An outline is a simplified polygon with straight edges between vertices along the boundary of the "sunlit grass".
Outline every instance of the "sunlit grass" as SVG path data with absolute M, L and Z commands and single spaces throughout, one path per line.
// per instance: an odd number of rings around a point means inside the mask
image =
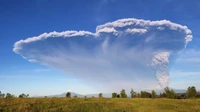
M 129 98 L 124 99 L 122 98 L 112 98 L 114 99 L 108 98 L 23 98 L 4 99 L 6 98 L 0 100 L 0 112 L 11 112 L 9 111 L 18 112 L 70 112 L 121 112 L 200 112 L 200 99 L 180 99 L 182 100 L 174 99 L 160 99 L 162 98 L 155 99 L 137 98 L 133 99 Z

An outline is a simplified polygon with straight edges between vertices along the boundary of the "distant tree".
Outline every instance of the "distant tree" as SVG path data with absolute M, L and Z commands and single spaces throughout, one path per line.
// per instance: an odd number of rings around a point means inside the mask
M 166 98 L 166 93 L 164 92 L 162 93 L 160 93 L 160 98 Z
M 131 98 L 137 97 L 136 96 L 136 92 L 133 91 L 133 89 L 131 89 L 130 94 L 131 94 Z
M 151 98 L 152 97 L 151 93 L 145 91 L 141 91 L 140 94 L 141 94 L 141 98 Z
M 137 93 L 137 97 L 140 98 L 141 98 L 141 94 L 139 93 Z
M 117 94 L 117 98 L 120 98 L 120 94 Z
M 189 98 L 195 98 L 197 96 L 197 92 L 195 87 L 193 86 L 190 87 L 189 86 L 186 93 L 188 97 Z
M 176 98 L 176 93 L 172 90 L 169 89 L 169 87 L 166 87 L 164 90 L 167 98 L 173 99 Z
M 5 94 L 3 92 L 2 94 L 0 90 L 0 98 L 4 98 Z
M 178 93 L 180 94 L 176 94 L 176 99 L 186 99 L 187 97 L 186 93 Z
M 156 93 L 153 89 L 151 94 L 152 96 L 152 98 L 156 98 Z
M 67 92 L 66 95 L 67 98 L 70 98 L 71 96 L 71 92 Z
M 6 96 L 6 98 L 14 98 L 15 96 L 9 93 L 7 93 Z
M 19 95 L 19 98 L 28 98 L 29 94 L 27 94 L 27 95 L 23 93 Z
M 161 98 L 163 98 L 163 96 L 161 92 L 159 96 Z
M 112 98 L 117 98 L 117 93 L 113 92 L 115 93 L 112 93 Z
M 47 98 L 47 96 L 43 97 L 46 98 Z
M 141 94 L 139 93 L 137 93 L 136 96 L 137 98 L 141 98 Z
M 84 98 L 87 98 L 87 96 L 84 96 Z
M 75 95 L 74 94 L 74 98 L 77 98 L 79 96 Z
M 93 95 L 91 98 L 95 98 Z
M 21 94 L 20 93 L 19 98 L 24 98 L 24 94 L 25 96 L 24 92 L 23 94 Z
M 2 98 L 6 97 L 5 96 L 4 92 L 2 95 Z
M 99 93 L 98 97 L 101 98 L 103 97 L 102 93 Z
M 196 98 L 200 98 L 200 92 L 198 92 Z
M 120 93 L 121 98 L 127 98 L 127 95 L 124 89 L 122 89 Z

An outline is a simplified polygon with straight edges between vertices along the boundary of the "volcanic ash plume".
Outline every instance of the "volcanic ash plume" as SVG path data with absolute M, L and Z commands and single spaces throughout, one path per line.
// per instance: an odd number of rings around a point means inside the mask
M 192 39 L 191 31 L 185 26 L 171 22 L 167 20 L 154 21 L 131 18 L 123 19 L 97 26 L 95 33 L 87 31 L 69 31 L 44 33 L 38 36 L 32 37 L 16 42 L 14 45 L 13 51 L 31 62 L 36 62 L 65 72 L 73 77 L 80 79 L 86 82 L 93 82 L 93 85 L 100 83 L 106 87 L 110 86 L 115 87 L 122 88 L 126 85 L 144 88 L 148 85 L 151 86 L 155 85 L 156 79 L 162 88 L 168 86 L 169 82 L 169 70 L 168 66 L 170 62 L 169 58 L 170 54 L 179 52 L 186 47 L 186 46 Z
M 168 86 L 169 82 L 169 68 L 168 70 L 169 59 L 170 53 L 168 52 L 159 52 L 161 53 L 156 53 L 153 58 L 152 61 L 152 65 L 156 72 L 157 80 L 158 80 L 161 87 L 163 88 L 167 86 Z

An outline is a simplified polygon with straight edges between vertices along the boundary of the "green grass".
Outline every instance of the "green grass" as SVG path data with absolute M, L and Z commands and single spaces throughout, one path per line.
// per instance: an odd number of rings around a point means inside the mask
M 153 99 L 137 98 L 133 99 L 113 98 L 115 99 L 109 98 L 57 98 L 30 98 L 22 99 L 18 98 L 15 98 L 11 99 L 0 99 L 0 112 L 200 112 L 200 99 L 180 99 L 182 100 L 174 99 Z

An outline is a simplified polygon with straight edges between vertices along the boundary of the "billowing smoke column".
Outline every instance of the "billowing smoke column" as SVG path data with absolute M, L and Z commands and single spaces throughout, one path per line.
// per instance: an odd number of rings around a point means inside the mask
M 32 62 L 37 62 L 45 65 L 51 67 L 62 70 L 71 75 L 81 79 L 89 81 L 109 83 L 114 85 L 120 82 L 128 82 L 133 84 L 137 82 L 137 85 L 142 86 L 141 80 L 147 83 L 151 83 L 155 79 L 157 79 L 161 87 L 165 87 L 168 86 L 169 80 L 169 74 L 168 67 L 170 60 L 169 61 L 170 54 L 178 52 L 186 47 L 186 46 L 192 39 L 191 31 L 185 26 L 167 21 L 168 20 L 154 21 L 145 20 L 139 19 L 129 18 L 127 19 L 122 19 L 112 22 L 97 26 L 95 34 L 91 32 L 85 31 L 72 31 L 56 32 L 44 33 L 38 36 L 19 41 L 14 44 L 13 51 L 18 54 L 22 56 Z M 156 74 L 156 78 L 154 77 Z
M 169 69 L 168 71 L 169 57 L 170 53 L 168 52 L 158 52 L 160 53 L 156 53 L 153 58 L 152 61 L 152 66 L 155 68 L 157 79 L 158 80 L 161 87 L 163 88 L 167 86 L 168 86 L 169 80 Z

